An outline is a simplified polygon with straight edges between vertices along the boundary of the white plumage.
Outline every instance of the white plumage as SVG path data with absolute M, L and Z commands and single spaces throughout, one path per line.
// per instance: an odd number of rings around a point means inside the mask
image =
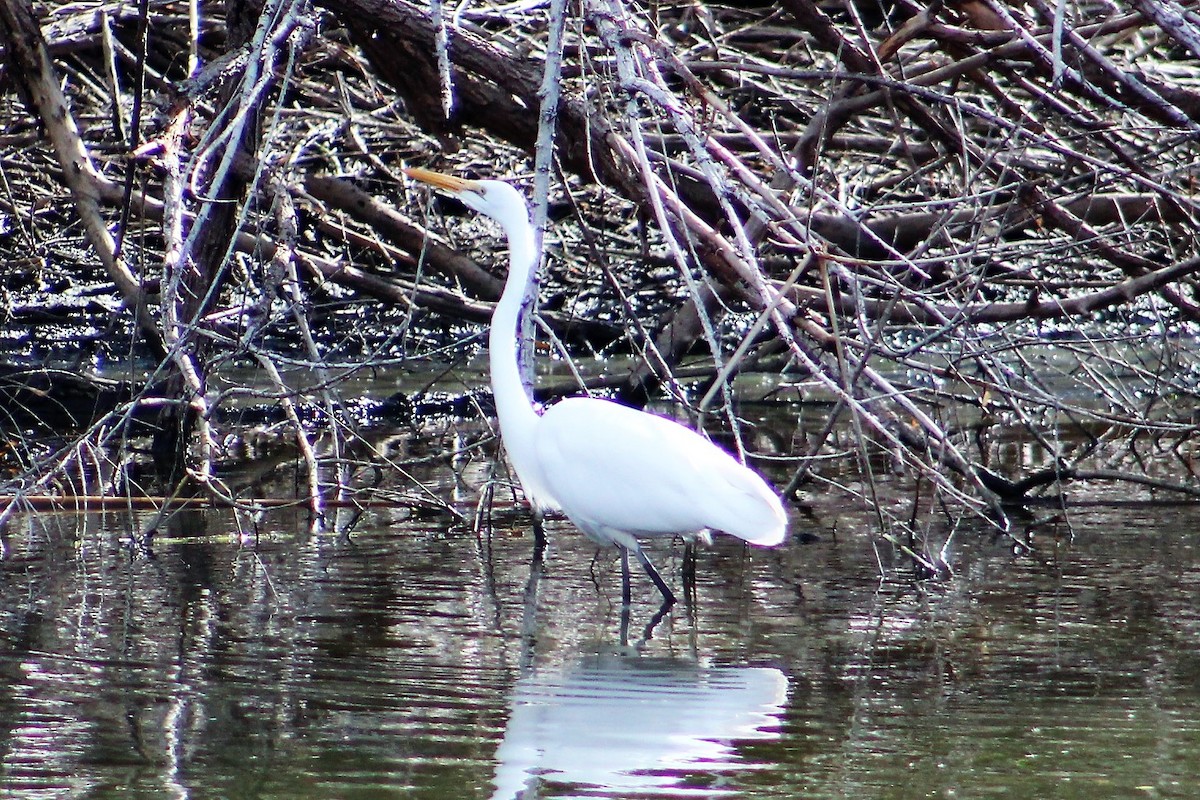
M 616 545 L 637 556 L 669 605 L 676 598 L 643 553 L 637 537 L 664 535 L 698 536 L 715 529 L 759 546 L 774 546 L 784 541 L 787 519 L 779 497 L 760 476 L 699 434 L 671 420 L 601 399 L 582 397 L 565 399 L 539 414 L 521 383 L 517 358 L 520 316 L 526 303 L 530 276 L 538 261 L 525 200 L 515 188 L 501 181 L 471 181 L 414 168 L 405 170 L 410 177 L 432 185 L 500 223 L 509 241 L 510 270 L 502 296 L 495 309 L 489 340 L 491 379 L 503 441 L 524 491 L 536 510 L 559 509 L 585 534 L 598 543 Z M 624 596 L 628 598 L 628 570 L 624 570 Z
M 550 498 L 579 528 L 596 541 L 637 549 L 636 536 L 692 535 L 715 529 L 765 547 L 782 543 L 787 521 L 778 499 L 763 479 L 699 434 L 671 420 L 601 399 L 578 397 L 561 401 L 545 411 L 535 431 L 539 473 Z

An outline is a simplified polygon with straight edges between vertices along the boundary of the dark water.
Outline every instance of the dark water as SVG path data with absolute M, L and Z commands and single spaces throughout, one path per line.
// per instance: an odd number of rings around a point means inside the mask
M 1035 540 L 1037 552 L 1021 552 L 987 534 L 959 530 L 944 550 L 957 572 L 948 580 L 918 582 L 871 539 L 869 525 L 820 518 L 795 522 L 821 539 L 764 552 L 723 540 L 699 555 L 697 603 L 668 615 L 638 649 L 618 642 L 619 565 L 612 551 L 599 554 L 565 524 L 551 525 L 552 546 L 533 615 L 524 602 L 531 544 L 524 518 L 515 514 L 479 535 L 438 518 L 405 523 L 402 511 L 370 511 L 350 538 L 309 534 L 304 517 L 279 511 L 253 524 L 223 511 L 179 514 L 147 549 L 129 543 L 147 517 L 121 513 L 33 514 L 13 519 L 4 531 L 7 550 L 0 573 L 0 794 L 16 798 L 437 798 L 542 797 L 1017 798 L 1196 797 L 1200 769 L 1200 563 L 1197 559 L 1197 508 L 1082 509 L 1069 516 L 1070 535 Z M 634 633 L 654 614 L 653 590 L 644 579 L 635 584 Z M 677 585 L 683 548 L 661 544 L 650 552 Z

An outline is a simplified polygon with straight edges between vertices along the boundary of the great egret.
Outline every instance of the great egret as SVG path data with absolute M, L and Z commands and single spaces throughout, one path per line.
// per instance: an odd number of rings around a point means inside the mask
M 499 223 L 508 239 L 510 267 L 505 287 L 493 314 L 489 340 L 491 381 L 502 438 L 524 493 L 536 512 L 559 509 L 592 541 L 621 547 L 625 606 L 629 601 L 628 553 L 633 552 L 664 597 L 664 609 L 675 603 L 675 596 L 639 546 L 638 536 L 680 535 L 690 539 L 715 529 L 759 546 L 774 546 L 784 541 L 787 519 L 779 497 L 759 475 L 699 434 L 671 420 L 602 399 L 587 397 L 566 398 L 540 413 L 524 389 L 518 366 L 520 316 L 530 303 L 529 280 L 539 261 L 527 205 L 520 192 L 504 181 L 468 180 L 419 168 L 403 170 L 411 178 L 430 185 Z

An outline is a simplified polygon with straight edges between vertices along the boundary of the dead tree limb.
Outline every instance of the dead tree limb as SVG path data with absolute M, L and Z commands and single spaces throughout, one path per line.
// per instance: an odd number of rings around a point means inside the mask
M 31 113 L 38 117 L 45 129 L 92 247 L 132 313 L 150 349 L 162 358 L 168 352 L 161 333 L 149 311 L 146 297 L 139 280 L 117 253 L 115 240 L 109 231 L 100 209 L 99 184 L 106 181 L 101 177 L 82 138 L 66 98 L 60 88 L 61 80 L 51 62 L 48 50 L 28 0 L 0 0 L 0 31 L 9 65 L 9 77 L 15 79 Z

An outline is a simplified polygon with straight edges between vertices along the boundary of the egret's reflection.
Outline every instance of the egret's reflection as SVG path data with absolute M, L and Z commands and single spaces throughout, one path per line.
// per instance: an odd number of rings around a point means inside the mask
M 731 744 L 736 740 L 774 738 L 789 684 L 781 671 L 769 668 L 701 667 L 691 662 L 596 655 L 564 670 L 531 673 L 518 680 L 511 703 L 511 715 L 497 757 L 496 800 L 539 796 L 539 786 L 548 783 L 636 792 L 686 790 L 683 777 L 698 770 L 713 772 L 748 768 Z

